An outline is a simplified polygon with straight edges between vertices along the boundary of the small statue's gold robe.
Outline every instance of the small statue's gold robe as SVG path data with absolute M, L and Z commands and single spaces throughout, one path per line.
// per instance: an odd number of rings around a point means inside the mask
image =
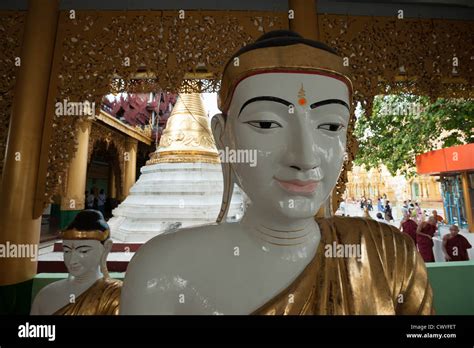
M 54 315 L 119 315 L 119 310 L 120 296 L 122 284 L 121 281 L 109 278 L 101 278 L 94 283 L 91 287 L 75 299 L 74 303 L 71 303 L 63 307 L 54 313 Z
M 432 290 L 428 280 L 425 265 L 411 238 L 392 226 L 369 219 L 348 217 L 316 218 L 321 231 L 321 241 L 315 256 L 301 274 L 282 292 L 253 313 L 265 315 L 369 315 L 373 314 L 390 315 L 399 315 L 434 314 L 432 303 Z M 360 256 L 347 256 L 339 257 L 332 251 L 337 245 L 348 246 L 345 250 L 353 250 L 359 245 Z

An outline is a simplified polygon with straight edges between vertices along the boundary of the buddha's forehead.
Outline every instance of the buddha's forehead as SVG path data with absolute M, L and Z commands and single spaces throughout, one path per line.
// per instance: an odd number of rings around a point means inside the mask
M 69 240 L 65 239 L 64 241 L 63 239 L 63 244 L 71 248 L 77 248 L 83 246 L 88 246 L 94 248 L 96 248 L 100 246 L 102 244 L 98 241 L 93 239 L 75 240 Z
M 289 102 L 296 106 L 301 105 L 297 102 L 303 97 L 307 100 L 306 107 L 313 103 L 324 100 L 331 99 L 340 99 L 350 105 L 349 94 L 349 90 L 346 84 L 338 78 L 320 74 L 312 73 L 293 73 L 274 72 L 270 73 L 263 73 L 250 76 L 242 80 L 236 87 L 234 91 L 229 109 L 229 115 L 241 109 L 239 108 L 249 99 L 261 96 L 268 96 L 280 98 Z

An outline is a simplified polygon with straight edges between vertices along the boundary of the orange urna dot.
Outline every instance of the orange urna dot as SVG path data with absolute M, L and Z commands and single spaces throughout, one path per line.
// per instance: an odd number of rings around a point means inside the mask
M 306 99 L 304 98 L 300 98 L 298 101 L 299 104 L 301 105 L 305 105 L 306 103 Z

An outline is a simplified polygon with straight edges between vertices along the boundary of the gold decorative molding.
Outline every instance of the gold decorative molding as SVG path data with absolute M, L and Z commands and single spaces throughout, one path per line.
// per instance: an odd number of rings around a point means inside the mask
M 153 139 L 149 136 L 146 136 L 143 131 L 139 130 L 139 128 L 132 127 L 121 122 L 119 120 L 100 109 L 100 113 L 96 117 L 96 119 L 104 123 L 109 126 L 114 128 L 130 137 L 148 145 L 150 145 L 153 143 Z

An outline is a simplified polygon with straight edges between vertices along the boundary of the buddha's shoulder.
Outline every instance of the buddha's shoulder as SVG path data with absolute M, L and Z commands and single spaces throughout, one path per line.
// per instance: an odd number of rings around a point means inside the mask
M 47 296 L 46 297 L 56 296 L 64 292 L 66 288 L 67 284 L 67 279 L 63 279 L 56 281 L 47 285 L 40 290 L 36 296 L 37 297 L 39 298 Z
M 399 229 L 391 225 L 368 218 L 360 217 L 345 217 L 335 216 L 328 218 L 318 218 L 317 221 L 320 228 L 327 231 L 327 233 L 334 232 L 338 238 L 344 241 L 359 239 L 367 239 L 371 240 L 376 244 L 394 243 L 395 245 L 411 246 L 412 242 L 411 238 L 406 234 L 401 232 Z
M 123 282 L 120 280 L 107 277 L 108 278 L 103 278 L 103 287 L 105 290 L 103 291 L 114 292 L 120 292 L 121 289 L 123 285 Z
M 195 262 L 206 258 L 206 255 L 217 255 L 221 249 L 228 247 L 233 244 L 235 239 L 238 234 L 232 232 L 235 228 L 235 224 L 212 224 L 180 229 L 176 231 L 156 236 L 141 246 L 132 259 L 130 264 L 132 267 L 136 264 L 157 264 L 157 262 L 161 265 L 161 269 L 165 268 L 167 264 L 174 264 L 177 259 L 181 260 L 194 258 Z

